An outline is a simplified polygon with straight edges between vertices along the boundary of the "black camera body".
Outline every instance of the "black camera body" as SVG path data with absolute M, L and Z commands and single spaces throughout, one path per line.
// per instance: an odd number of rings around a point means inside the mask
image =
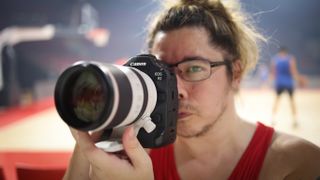
M 138 138 L 143 147 L 148 148 L 160 147 L 174 142 L 176 137 L 176 128 L 178 105 L 178 97 L 176 77 L 174 73 L 170 71 L 167 65 L 157 60 L 155 56 L 147 54 L 143 54 L 131 58 L 124 66 L 85 61 L 76 63 L 72 66 L 68 68 L 60 75 L 56 84 L 54 98 L 57 111 L 63 120 L 71 127 L 84 131 L 104 131 L 100 141 L 116 141 L 121 143 L 121 136 L 126 126 L 133 125 L 136 129 Z M 108 151 L 118 151 L 111 148 L 104 144 L 100 146 Z
M 148 134 L 144 129 L 141 128 L 138 134 L 138 138 L 142 145 L 142 146 L 147 148 L 158 147 L 168 144 L 173 143 L 176 137 L 176 129 L 178 105 L 178 95 L 176 77 L 174 73 L 167 68 L 167 65 L 156 59 L 153 55 L 147 54 L 143 54 L 132 58 L 124 65 L 126 66 L 133 67 L 140 70 L 148 75 L 153 81 L 156 87 L 157 91 L 157 101 L 156 106 L 154 110 L 151 114 L 151 118 L 153 122 L 156 126 L 155 130 Z

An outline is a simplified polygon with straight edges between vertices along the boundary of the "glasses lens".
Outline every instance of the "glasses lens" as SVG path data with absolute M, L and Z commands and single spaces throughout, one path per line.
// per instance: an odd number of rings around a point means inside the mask
M 209 77 L 210 75 L 211 67 L 210 69 L 210 64 L 208 61 L 202 60 L 192 60 L 190 61 L 186 61 L 178 65 L 179 72 L 178 72 L 181 77 L 182 78 L 187 81 L 198 81 L 203 80 Z
M 72 90 L 72 99 L 73 109 L 78 119 L 87 123 L 91 123 L 97 121 L 100 116 L 102 112 L 107 98 L 105 92 L 103 92 L 102 83 L 101 79 L 97 77 L 97 75 L 92 72 L 88 71 L 83 71 L 76 80 Z

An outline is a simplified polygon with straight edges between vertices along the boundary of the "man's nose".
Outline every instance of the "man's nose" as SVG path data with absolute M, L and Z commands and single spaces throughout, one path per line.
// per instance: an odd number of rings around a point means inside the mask
M 183 99 L 187 98 L 187 92 L 185 84 L 185 82 L 177 73 L 176 77 L 177 81 L 178 97 L 179 101 L 181 99 Z

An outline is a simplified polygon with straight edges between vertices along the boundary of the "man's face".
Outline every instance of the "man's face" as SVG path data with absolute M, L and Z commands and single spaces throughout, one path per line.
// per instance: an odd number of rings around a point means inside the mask
M 220 66 L 211 68 L 212 73 L 210 77 L 204 80 L 196 82 L 189 82 L 184 80 L 177 74 L 177 84 L 179 96 L 179 113 L 177 131 L 179 136 L 188 138 L 201 136 L 211 129 L 216 121 L 223 118 L 228 104 L 232 103 L 229 92 L 231 91 L 230 84 L 227 77 L 226 66 Z M 169 64 L 174 64 L 193 57 L 198 57 L 209 60 L 212 62 L 219 61 L 223 61 L 223 53 L 209 44 L 209 37 L 204 28 L 186 27 L 175 30 L 166 32 L 159 32 L 156 36 L 151 52 L 153 54 L 159 59 Z

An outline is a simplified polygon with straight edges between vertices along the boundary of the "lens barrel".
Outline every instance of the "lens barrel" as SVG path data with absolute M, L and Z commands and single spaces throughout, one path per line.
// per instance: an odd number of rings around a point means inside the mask
M 95 131 L 128 125 L 133 123 L 142 117 L 150 115 L 154 109 L 157 101 L 157 90 L 151 78 L 143 72 L 135 68 L 110 64 L 105 64 L 97 62 L 78 62 L 64 71 L 60 76 L 56 84 L 55 91 L 55 103 L 57 111 L 63 120 L 70 126 L 77 129 L 85 131 Z

